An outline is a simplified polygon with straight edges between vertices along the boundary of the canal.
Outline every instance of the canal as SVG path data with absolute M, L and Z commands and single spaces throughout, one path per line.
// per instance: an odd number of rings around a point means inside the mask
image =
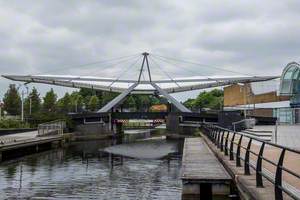
M 133 151 L 137 151 L 141 153 L 135 158 L 137 154 L 131 154 L 130 146 L 122 145 L 116 145 L 116 150 L 112 145 L 116 141 L 109 140 L 105 140 L 78 142 L 72 142 L 67 148 L 48 151 L 28 156 L 20 159 L 3 162 L 0 166 L 0 199 L 173 199 L 181 199 L 181 184 L 180 175 L 181 159 L 177 152 L 181 152 L 181 142 L 177 141 L 167 141 L 164 139 L 150 139 L 139 143 L 135 145 Z M 169 155 L 162 158 L 152 158 L 142 156 L 145 150 L 153 145 L 155 151 Z M 121 149 L 126 155 L 126 148 L 131 156 L 122 156 L 104 152 L 106 148 L 112 151 L 117 151 Z

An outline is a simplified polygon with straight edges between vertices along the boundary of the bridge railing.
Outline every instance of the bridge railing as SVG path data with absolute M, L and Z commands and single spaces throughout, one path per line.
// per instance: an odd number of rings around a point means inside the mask
M 63 134 L 63 132 L 66 126 L 66 121 L 64 120 L 54 120 L 56 121 L 52 121 L 41 124 L 38 125 L 38 136 L 45 136 L 50 135 Z
M 203 123 L 202 128 L 203 133 L 208 137 L 225 156 L 229 156 L 229 160 L 233 161 L 235 160 L 236 167 L 244 167 L 244 175 L 250 175 L 254 170 L 256 177 L 256 187 L 264 187 L 263 177 L 274 185 L 275 199 L 278 200 L 283 200 L 283 192 L 294 199 L 300 199 L 300 166 L 293 164 L 293 162 L 300 159 L 300 151 L 255 138 L 254 137 L 230 130 L 213 124 Z

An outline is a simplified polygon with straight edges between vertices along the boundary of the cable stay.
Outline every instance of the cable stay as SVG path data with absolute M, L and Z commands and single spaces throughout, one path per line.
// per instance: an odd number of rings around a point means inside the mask
M 149 57 L 149 53 L 145 52 L 142 55 L 142 62 L 138 71 L 135 71 L 137 64 L 141 57 L 137 55 L 133 55 L 104 60 L 85 64 L 57 69 L 57 70 L 61 71 L 65 69 L 85 69 L 90 66 L 94 66 L 101 63 L 101 67 L 94 70 L 85 71 L 90 75 L 88 76 L 56 75 L 1 75 L 5 78 L 16 81 L 21 81 L 27 83 L 31 82 L 77 88 L 87 88 L 95 90 L 114 92 L 120 93 L 118 97 L 102 109 L 100 111 L 107 111 L 123 101 L 126 96 L 130 94 L 140 94 L 155 95 L 160 94 L 167 98 L 169 102 L 175 105 L 179 111 L 184 112 L 190 111 L 186 108 L 170 95 L 170 93 L 182 92 L 186 91 L 203 89 L 215 87 L 220 87 L 237 83 L 244 83 L 264 81 L 278 78 L 278 76 L 249 76 L 213 77 L 206 76 L 201 75 L 201 78 L 189 77 L 191 78 L 173 78 L 171 75 L 172 71 L 166 71 L 160 63 L 164 63 L 176 68 L 184 70 L 194 75 L 199 73 L 187 68 L 180 63 L 190 64 L 210 68 L 216 69 L 222 72 L 226 71 L 232 73 L 243 74 L 232 71 L 189 61 L 182 60 L 175 58 L 171 58 L 153 54 Z M 102 78 L 94 75 L 98 73 L 104 73 L 104 70 L 108 70 L 115 69 L 120 66 L 125 70 L 120 71 L 115 78 Z M 157 79 L 153 79 L 150 64 L 154 66 L 168 78 L 168 80 Z M 127 73 L 133 71 L 129 79 L 122 79 Z M 136 79 L 134 79 L 135 72 L 138 72 Z

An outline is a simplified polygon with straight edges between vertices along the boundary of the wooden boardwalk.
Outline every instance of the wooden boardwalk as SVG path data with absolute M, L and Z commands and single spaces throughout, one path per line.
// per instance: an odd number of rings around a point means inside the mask
M 39 137 L 37 135 L 37 131 L 32 131 L 34 132 L 29 132 L 12 134 L 0 137 L 0 162 L 7 159 L 9 157 L 13 157 L 19 155 L 23 155 L 34 152 L 39 152 L 41 147 L 42 149 L 45 145 L 52 146 L 49 148 L 51 148 L 64 145 L 65 142 L 70 140 L 70 134 L 61 134 L 51 135 Z
M 186 138 L 185 140 L 183 153 L 182 164 L 182 177 L 183 185 L 183 200 L 185 195 L 197 195 L 201 197 L 201 193 L 206 193 L 207 196 L 210 192 L 212 196 L 218 195 L 222 195 L 227 196 L 230 192 L 230 188 L 231 178 L 223 166 L 209 148 L 202 138 Z M 204 186 L 205 190 L 206 191 L 202 191 L 201 186 Z M 204 199 L 209 199 L 208 197 Z

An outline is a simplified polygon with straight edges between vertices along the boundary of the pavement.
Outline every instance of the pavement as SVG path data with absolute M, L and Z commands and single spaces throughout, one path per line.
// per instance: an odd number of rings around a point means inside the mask
M 279 125 L 277 129 L 277 144 L 292 148 L 299 150 L 300 150 L 300 125 Z M 256 126 L 251 130 L 258 131 L 262 130 L 267 131 L 272 131 L 272 142 L 275 143 L 276 143 L 275 126 L 273 125 L 265 125 L 261 126 Z

